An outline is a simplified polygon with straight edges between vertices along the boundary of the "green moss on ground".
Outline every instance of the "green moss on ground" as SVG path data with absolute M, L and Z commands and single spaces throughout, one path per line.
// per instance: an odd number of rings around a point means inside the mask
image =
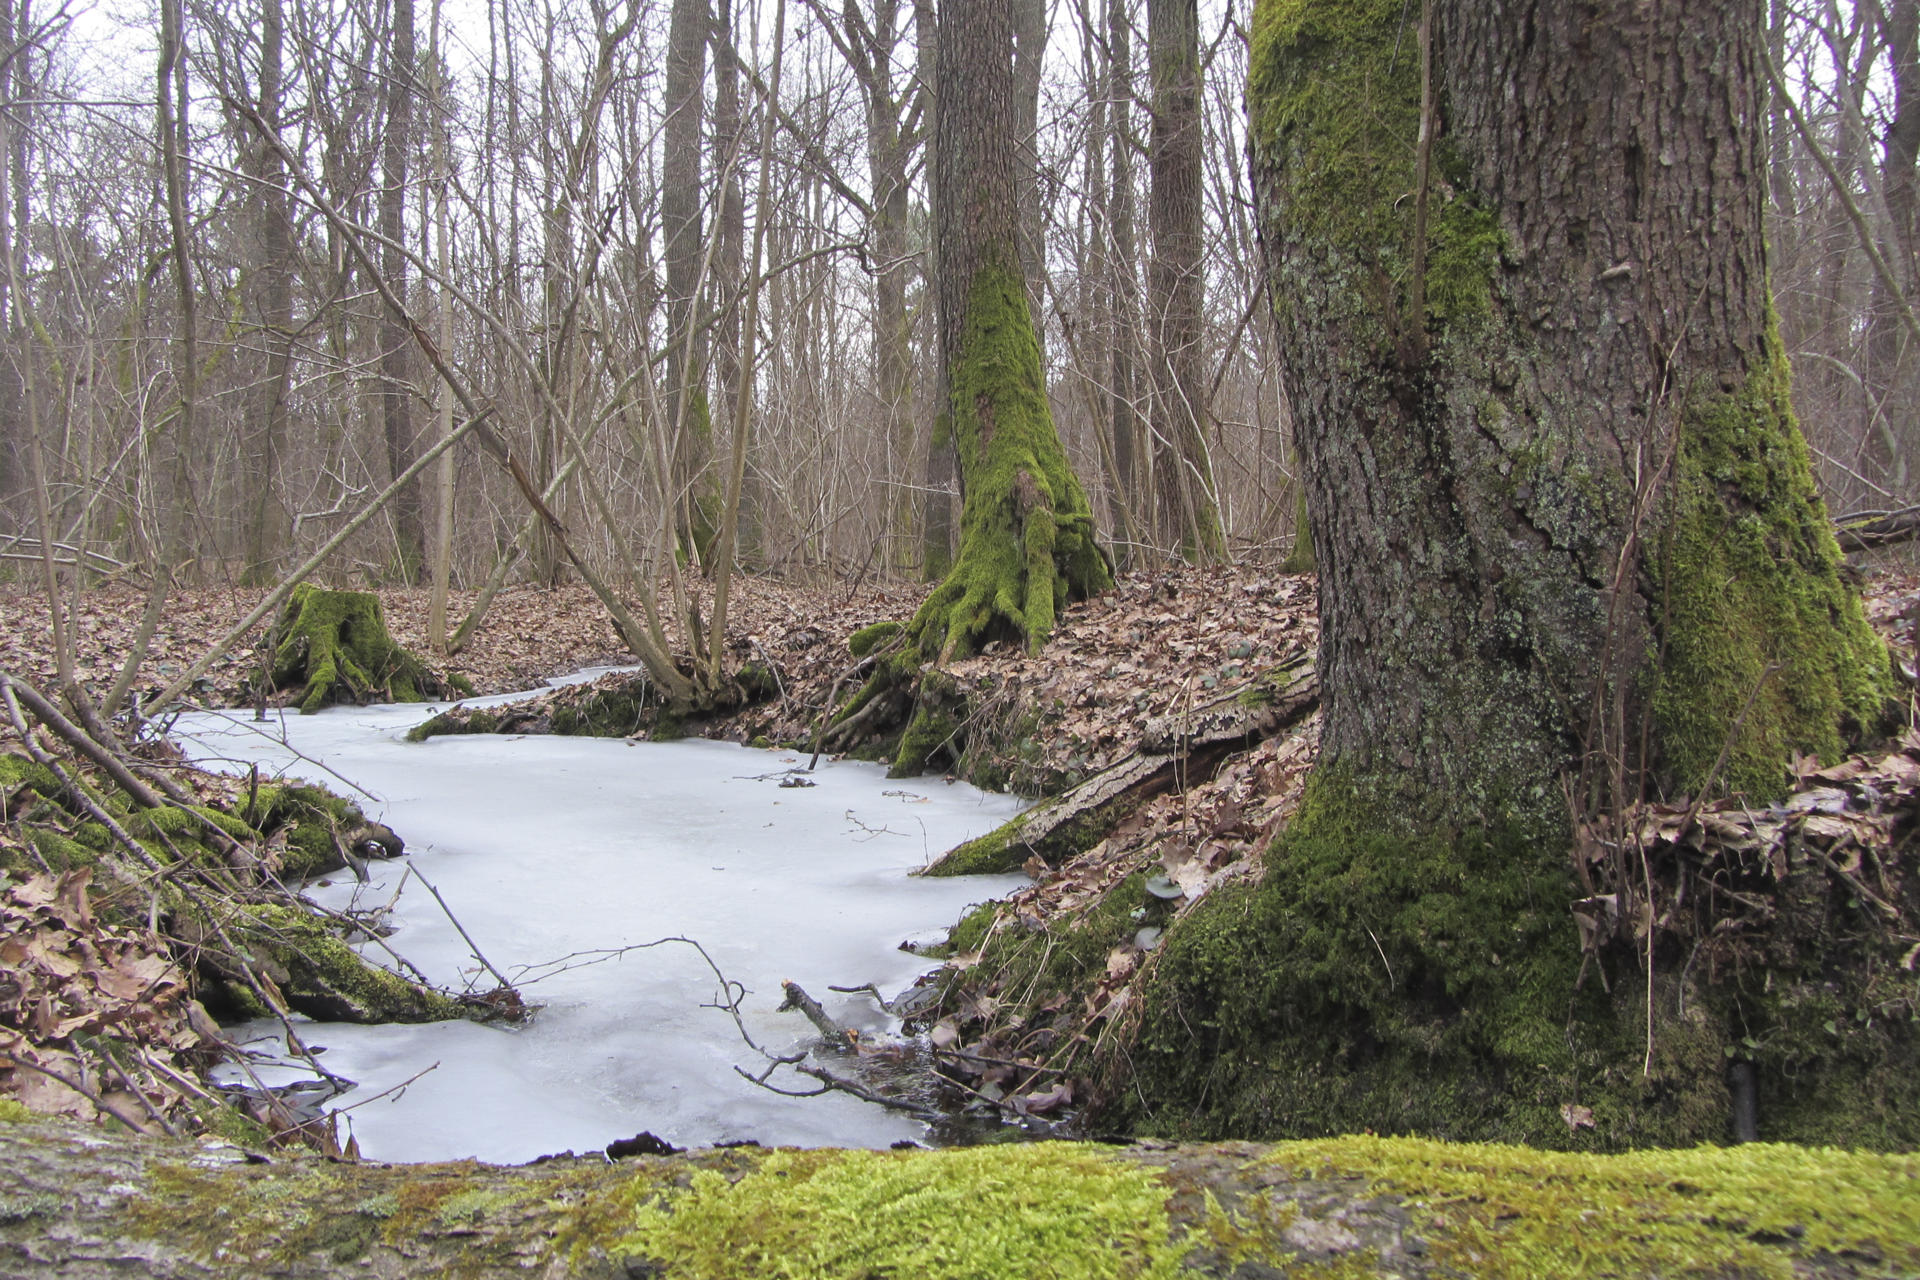
M 295 588 L 267 642 L 273 652 L 268 688 L 277 692 L 295 688 L 302 713 L 312 713 L 332 703 L 373 701 L 411 702 L 446 695 L 451 687 L 436 676 L 421 660 L 394 643 L 387 630 L 379 598 L 371 593 L 327 590 L 304 584 Z
M 1041 840 L 1030 842 L 1023 837 L 1023 817 L 1017 817 L 992 831 L 956 846 L 922 871 L 921 875 L 938 876 L 1003 873 L 1021 870 L 1034 855 L 1055 868 L 1098 844 L 1126 815 L 1103 807 L 1060 825 Z
M 881 621 L 855 631 L 848 641 L 849 653 L 856 658 L 865 658 L 876 649 L 901 632 L 903 625 L 896 621 Z
M 280 876 L 286 883 L 295 883 L 343 866 L 337 838 L 360 828 L 366 820 L 360 808 L 318 786 L 282 782 L 258 787 L 241 814 L 264 834 L 287 833 Z
M 1892 662 L 1866 620 L 1858 595 L 1840 576 L 1842 558 L 1813 478 L 1808 450 L 1791 412 L 1786 359 L 1776 331 L 1768 336 L 1770 359 L 1735 391 L 1697 390 L 1683 412 L 1670 519 L 1656 538 L 1654 562 L 1665 606 L 1664 651 L 1648 677 L 1665 766 L 1684 791 L 1698 790 L 1725 748 L 1719 783 L 1762 800 L 1778 798 L 1789 782 L 1786 763 L 1795 753 L 1835 761 L 1845 748 L 1844 735 L 1879 728 L 1894 693 Z
M 1368 1130 L 1598 1151 L 1723 1141 L 1732 1136 L 1728 1061 L 1750 1061 L 1756 1073 L 1762 1138 L 1898 1149 L 1920 1145 L 1920 1059 L 1909 1015 L 1920 995 L 1861 904 L 1839 901 L 1818 867 L 1801 883 L 1806 897 L 1734 961 L 1688 966 L 1691 947 L 1665 940 L 1655 953 L 1652 999 L 1640 955 L 1622 947 L 1601 952 L 1582 982 L 1582 946 L 1569 906 L 1579 895 L 1561 842 L 1440 826 L 1445 797 L 1400 794 L 1324 768 L 1310 783 L 1300 811 L 1268 856 L 1264 880 L 1215 892 L 1170 929 L 1144 988 L 1141 1028 L 1125 1059 L 1124 1088 L 1111 1086 L 1117 1122 L 1183 1137 L 1302 1137 Z M 1584 1108 L 1591 1125 L 1569 1125 L 1566 1107 Z
M 812 1280 L 860 1280 L 881 1275 L 943 1280 L 1047 1275 L 1066 1279 L 1174 1277 L 1183 1249 L 1171 1242 L 1165 1188 L 1154 1174 L 1083 1147 L 1051 1144 L 923 1152 L 775 1150 L 738 1182 L 703 1169 L 684 1190 L 640 1189 L 627 1231 L 612 1251 L 660 1260 L 688 1280 L 730 1280 L 744 1276 L 802 1275 Z

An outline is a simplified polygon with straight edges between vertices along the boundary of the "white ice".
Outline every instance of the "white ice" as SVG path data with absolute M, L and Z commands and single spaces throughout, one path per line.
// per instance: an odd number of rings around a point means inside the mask
M 897 946 L 905 938 L 935 938 L 971 904 L 1010 892 L 1020 877 L 909 878 L 927 859 L 1014 816 L 1018 801 L 934 778 L 888 782 L 879 766 L 822 762 L 808 788 L 777 785 L 807 757 L 699 741 L 660 744 L 564 737 L 445 736 L 414 745 L 402 739 L 429 711 L 414 705 L 343 708 L 255 724 L 248 712 L 183 716 L 174 732 L 191 755 L 216 767 L 325 782 L 401 833 L 408 856 L 372 864 L 369 886 L 342 872 L 309 895 L 332 908 L 386 903 L 408 864 L 437 887 L 487 960 L 508 975 L 567 956 L 680 935 L 699 940 L 726 976 L 747 986 L 747 1029 L 766 1049 L 788 1053 L 813 1036 L 799 1013 L 776 1013 L 783 978 L 800 983 L 851 1024 L 886 1025 L 871 999 L 829 994 L 827 987 L 872 982 L 891 996 L 929 966 Z M 349 1114 L 362 1151 L 370 1159 L 523 1161 L 547 1152 L 594 1149 L 645 1129 L 682 1146 L 751 1139 L 767 1144 L 880 1146 L 924 1132 L 915 1120 L 845 1096 L 784 1099 L 739 1078 L 733 1067 L 762 1067 L 726 1014 L 704 1006 L 718 994 L 713 974 L 691 947 L 667 945 L 559 973 L 525 987 L 525 997 L 545 1008 L 520 1029 L 456 1022 L 417 1026 L 314 1024 L 302 1029 L 330 1070 L 360 1084 L 334 1104 L 346 1108 L 433 1067 L 396 1098 L 373 1101 Z M 431 894 L 409 881 L 394 907 L 391 946 L 439 984 L 493 986 Z M 267 1037 L 277 1024 L 261 1023 L 236 1033 Z

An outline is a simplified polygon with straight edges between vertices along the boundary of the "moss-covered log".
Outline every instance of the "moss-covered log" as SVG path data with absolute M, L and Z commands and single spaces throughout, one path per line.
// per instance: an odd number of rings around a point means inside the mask
M 268 638 L 271 655 L 268 684 L 270 692 L 289 693 L 305 714 L 335 703 L 407 702 L 472 693 L 471 686 L 457 676 L 442 677 L 390 638 L 380 601 L 373 593 L 328 590 L 304 584 L 294 590 Z
M 730 1150 L 661 1157 L 558 1159 L 530 1167 L 366 1165 L 143 1138 L 107 1139 L 70 1127 L 22 1123 L 17 1111 L 0 1114 L 0 1268 L 22 1279 L 128 1274 L 170 1277 L 661 1276 L 713 1280 L 802 1275 L 817 1280 L 896 1275 L 942 1280 L 1048 1275 L 1070 1280 L 1205 1276 L 1533 1277 L 1584 1274 L 1598 1262 L 1614 1277 L 1893 1277 L 1920 1268 L 1920 1164 L 1913 1159 L 1778 1147 L 1688 1150 L 1599 1158 L 1371 1137 L 1284 1145 L 1114 1149 L 1054 1144 L 929 1152 Z
M 1654 797 L 1730 788 L 1761 804 L 1785 792 L 1794 754 L 1832 757 L 1887 706 L 1892 668 L 1850 589 L 1788 405 L 1786 369 L 1766 290 L 1758 3 L 1485 7 L 1433 0 L 1430 109 L 1422 106 L 1426 38 L 1398 0 L 1259 0 L 1250 68 L 1251 145 L 1275 317 L 1287 357 L 1321 594 L 1324 731 L 1319 769 L 1261 884 L 1210 898 L 1168 933 L 1129 1058 L 1135 1118 L 1180 1131 L 1295 1135 L 1362 1127 L 1567 1145 L 1685 1143 L 1731 1136 L 1730 1063 L 1758 1099 L 1762 1135 L 1892 1146 L 1920 1143 L 1919 1056 L 1911 1022 L 1880 1017 L 1899 959 L 1892 930 L 1847 913 L 1845 884 L 1816 867 L 1786 898 L 1818 908 L 1735 924 L 1745 945 L 1726 963 L 1689 964 L 1715 920 L 1677 945 L 1662 923 L 1720 890 L 1648 870 L 1596 814 Z M 1853 1017 L 1878 1029 L 1857 1053 L 1816 1033 Z M 1608 902 L 1584 934 L 1572 906 Z

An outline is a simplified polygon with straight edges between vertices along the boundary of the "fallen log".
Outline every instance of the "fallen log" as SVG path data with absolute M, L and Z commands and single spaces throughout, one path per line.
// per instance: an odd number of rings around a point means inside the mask
M 1844 552 L 1857 552 L 1899 544 L 1920 536 L 1920 504 L 1893 510 L 1862 511 L 1835 518 L 1833 522 L 1836 538 Z
M 1813 1277 L 1912 1274 L 1920 1263 L 1920 1159 L 1768 1145 L 1596 1155 L 1367 1137 L 1270 1144 L 1096 1146 L 1060 1143 L 889 1152 L 736 1148 L 611 1160 L 602 1152 L 506 1168 L 474 1162 L 390 1166 L 23 1121 L 0 1118 L 0 1273 L 23 1280 L 141 1275 L 176 1280 L 240 1277 L 680 1277 L 703 1280 L 802 1275 L 821 1280 L 890 1274 L 938 1280 L 983 1276 L 1153 1277 L 1336 1274 L 1347 1276 L 1576 1275 L 1602 1257 L 1609 1276 L 1790 1275 Z
M 1153 718 L 1144 725 L 1137 750 L 1057 798 L 1043 801 L 997 829 L 948 851 L 919 874 L 941 876 L 1017 870 L 1034 856 L 1054 867 L 1094 845 L 1149 800 L 1168 791 L 1207 780 L 1227 757 L 1289 728 L 1309 715 L 1319 703 L 1315 660 L 1302 653 L 1194 709 Z

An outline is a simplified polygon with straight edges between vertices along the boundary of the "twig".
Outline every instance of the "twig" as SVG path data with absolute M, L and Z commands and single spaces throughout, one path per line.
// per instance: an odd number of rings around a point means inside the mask
M 437 888 L 409 864 L 414 876 L 435 898 L 450 921 L 468 946 L 471 954 L 503 987 L 510 988 L 514 985 L 488 960 L 454 914 Z
M 160 808 L 164 803 L 111 752 L 69 720 L 26 680 L 0 671 L 0 689 L 8 688 L 53 732 L 100 767 L 142 808 Z
M 0 1050 L 0 1059 L 4 1059 L 15 1068 L 23 1067 L 52 1079 L 79 1094 L 98 1109 L 112 1116 L 136 1134 L 148 1131 L 145 1126 L 134 1120 L 95 1091 L 59 1072 L 9 1053 Z
M 780 1011 L 799 1009 L 819 1032 L 829 1047 L 844 1053 L 854 1052 L 854 1037 L 832 1018 L 817 1001 L 798 984 L 791 981 L 782 981 L 785 999 L 779 1007 Z

